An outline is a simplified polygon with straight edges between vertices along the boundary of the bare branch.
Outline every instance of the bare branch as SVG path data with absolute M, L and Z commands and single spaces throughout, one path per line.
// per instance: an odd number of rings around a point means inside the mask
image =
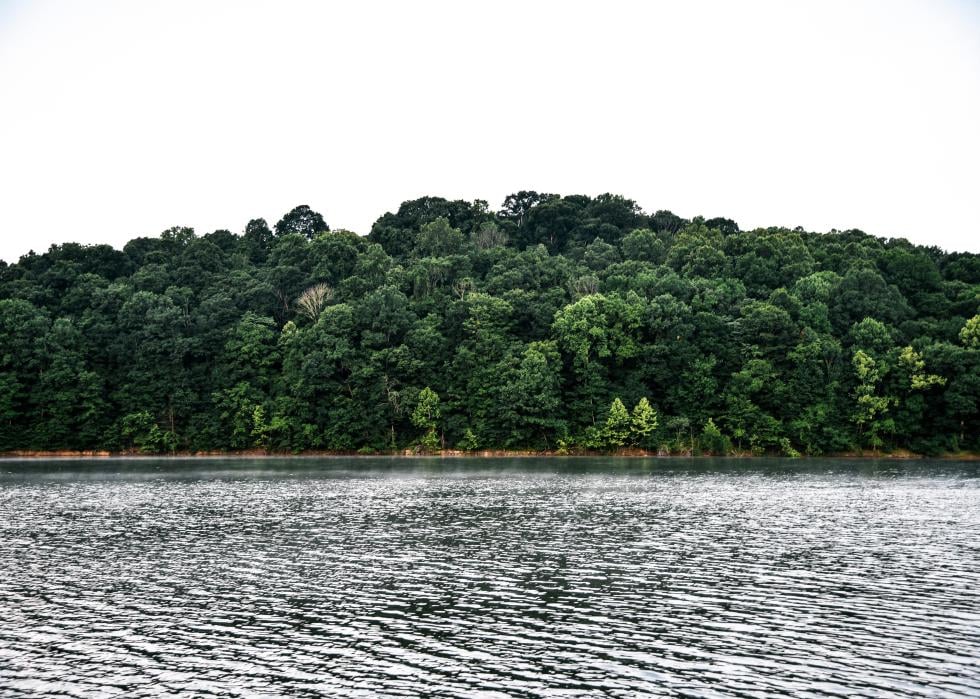
M 477 230 L 473 232 L 471 237 L 474 244 L 478 249 L 484 250 L 496 247 L 502 247 L 506 245 L 508 241 L 508 235 L 493 222 L 484 222 Z
M 307 317 L 313 322 L 316 322 L 325 304 L 333 298 L 333 289 L 328 285 L 324 283 L 318 283 L 306 289 L 296 300 L 296 304 L 298 308 L 298 312 Z
M 594 294 L 598 292 L 599 282 L 595 276 L 591 275 L 587 275 L 578 278 L 570 282 L 568 285 L 569 290 L 573 298 L 577 299 Z

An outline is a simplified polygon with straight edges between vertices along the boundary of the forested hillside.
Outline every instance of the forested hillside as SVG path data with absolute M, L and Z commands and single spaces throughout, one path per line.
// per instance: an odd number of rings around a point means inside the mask
M 199 236 L 186 227 L 132 240 L 122 249 L 68 243 L 0 267 L 0 451 L 21 449 L 198 450 L 351 450 L 520 448 L 562 450 L 641 448 L 675 453 L 745 451 L 792 454 L 902 448 L 925 454 L 980 449 L 980 255 L 951 253 L 851 231 L 820 234 L 777 228 L 743 231 L 729 218 L 685 220 L 665 210 L 648 215 L 622 196 L 560 196 L 520 191 L 495 212 L 485 203 L 423 197 L 380 217 L 367 237 L 330 229 L 319 214 L 301 205 L 271 228 L 261 218 L 250 221 L 241 235 L 222 230 Z

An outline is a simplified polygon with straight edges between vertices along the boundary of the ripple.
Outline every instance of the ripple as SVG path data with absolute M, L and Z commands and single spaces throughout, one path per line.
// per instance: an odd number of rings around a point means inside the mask
M 33 472 L 0 478 L 0 691 L 4 696 L 151 697 L 174 693 L 197 696 L 787 696 L 980 696 L 980 481 L 971 467 L 884 475 L 835 465 L 832 471 L 648 472 L 418 469 L 364 473 L 332 468 L 282 471 L 158 472 L 121 476 Z

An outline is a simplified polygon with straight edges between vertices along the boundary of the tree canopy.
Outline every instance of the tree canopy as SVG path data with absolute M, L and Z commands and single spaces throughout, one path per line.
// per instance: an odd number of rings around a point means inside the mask
M 685 219 L 663 209 L 648 215 L 634 201 L 614 194 L 565 196 L 520 190 L 494 210 L 485 202 L 423 197 L 381 216 L 366 237 L 330 228 L 321 215 L 304 205 L 287 212 L 271 229 L 262 217 L 247 222 L 240 234 L 222 230 L 202 235 L 182 226 L 128 242 L 123 249 L 66 243 L 0 266 L 0 450 L 98 449 L 143 451 L 268 449 L 280 451 L 515 448 L 559 450 L 640 448 L 667 453 L 807 453 L 903 449 L 921 453 L 980 451 L 980 254 L 950 253 L 850 230 L 823 234 L 779 228 L 744 230 L 725 217 Z

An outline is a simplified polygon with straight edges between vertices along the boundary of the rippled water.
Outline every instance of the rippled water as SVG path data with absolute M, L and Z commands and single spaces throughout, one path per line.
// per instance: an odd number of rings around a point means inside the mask
M 608 460 L 337 460 L 0 462 L 0 694 L 7 696 L 500 696 L 980 696 L 980 466 L 963 463 Z

